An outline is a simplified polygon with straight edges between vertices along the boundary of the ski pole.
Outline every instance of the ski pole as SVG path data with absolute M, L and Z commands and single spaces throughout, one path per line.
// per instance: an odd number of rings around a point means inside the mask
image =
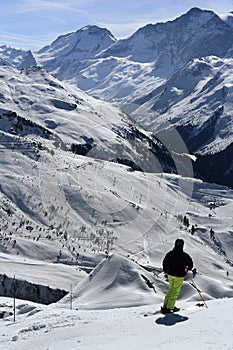
M 205 301 L 203 296 L 202 295 L 200 290 L 196 285 L 193 280 L 191 276 L 189 274 L 189 276 L 191 283 L 190 283 L 197 291 L 201 299 L 206 307 L 207 309 L 208 307 Z

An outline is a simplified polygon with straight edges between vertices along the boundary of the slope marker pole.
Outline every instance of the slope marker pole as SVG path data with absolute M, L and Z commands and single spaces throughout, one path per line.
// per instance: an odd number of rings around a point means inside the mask
M 16 297 L 16 281 L 15 276 L 14 274 L 13 285 L 13 313 L 14 317 L 13 317 L 14 319 L 14 323 L 16 320 L 16 299 L 15 301 Z

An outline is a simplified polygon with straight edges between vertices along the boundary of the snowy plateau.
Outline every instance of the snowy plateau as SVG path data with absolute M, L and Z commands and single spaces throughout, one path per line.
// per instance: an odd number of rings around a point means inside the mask
M 1 154 L 0 185 L 0 324 L 1 347 L 5 350 L 62 350 L 171 349 L 178 348 L 231 350 L 233 345 L 233 214 L 232 165 L 233 37 L 232 14 L 218 16 L 212 12 L 195 8 L 173 21 L 144 26 L 127 39 L 117 40 L 107 29 L 89 26 L 59 37 L 51 44 L 36 52 L 15 49 L 5 46 L 0 46 L 0 150 Z M 162 260 L 177 238 L 184 238 L 185 250 L 192 256 L 197 273 L 193 279 L 207 304 L 201 307 L 194 306 L 202 301 L 190 278 L 185 279 L 177 303 L 182 310 L 172 315 L 155 314 L 144 318 L 145 313 L 159 310 L 169 285 L 162 274 Z

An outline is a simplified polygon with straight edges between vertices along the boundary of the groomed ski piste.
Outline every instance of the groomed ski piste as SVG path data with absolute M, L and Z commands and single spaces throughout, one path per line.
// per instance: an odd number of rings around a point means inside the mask
M 2 319 L 0 325 L 1 346 L 6 350 L 21 350 L 25 349 L 36 350 L 69 350 L 78 349 L 87 350 L 91 349 L 98 350 L 115 350 L 119 349 L 126 350 L 130 349 L 137 350 L 145 349 L 150 350 L 159 348 L 168 350 L 177 347 L 181 349 L 187 349 L 187 343 L 190 350 L 203 349 L 221 349 L 228 350 L 232 349 L 233 338 L 232 331 L 232 316 L 233 298 L 224 298 L 208 301 L 208 309 L 204 307 L 184 310 L 172 315 L 164 315 L 160 314 L 146 318 L 143 313 L 160 308 L 158 301 L 153 304 L 144 306 L 118 308 L 102 310 L 71 310 L 68 306 L 53 304 L 47 307 L 38 304 L 16 300 L 16 319 L 14 323 L 12 316 Z M 6 298 L 1 298 L 1 308 L 12 308 L 12 299 Z M 179 306 L 189 307 L 195 303 L 192 302 L 178 301 Z M 118 298 L 118 294 L 112 290 L 112 298 Z
M 26 348 L 33 350 L 71 350 L 75 349 L 88 350 L 115 350 L 120 348 L 124 350 L 132 349 L 137 350 L 145 349 L 150 350 L 159 348 L 168 350 L 178 346 L 182 349 L 186 349 L 189 343 L 189 349 L 218 349 L 231 350 L 233 341 L 232 329 L 233 323 L 232 316 L 233 298 L 227 296 L 232 296 L 232 272 L 226 274 L 223 270 L 221 282 L 202 273 L 197 273 L 194 279 L 197 286 L 202 285 L 202 292 L 208 307 L 195 307 L 197 303 L 201 302 L 199 295 L 191 285 L 188 278 L 184 283 L 176 306 L 183 308 L 175 314 L 163 315 L 159 313 L 144 318 L 145 313 L 159 310 L 167 288 L 167 283 L 162 274 L 152 274 L 135 262 L 118 254 L 110 254 L 101 261 L 92 272 L 82 277 L 69 294 L 58 302 L 47 306 L 23 300 L 15 300 L 15 316 L 13 312 L 14 299 L 10 298 L 0 297 L 0 311 L 6 312 L 0 323 L 1 346 L 6 350 L 22 350 Z M 67 283 L 65 276 L 67 272 L 59 267 L 61 283 Z M 24 258 L 25 269 L 33 266 L 33 261 Z M 48 263 L 48 272 L 52 280 L 52 273 Z M 54 278 L 58 283 L 59 277 L 55 272 Z M 153 290 L 149 284 L 144 281 L 150 281 L 154 288 Z M 191 252 L 194 257 L 196 252 L 194 247 Z M 42 269 L 41 281 L 45 277 Z M 70 279 L 75 280 L 74 274 Z M 215 294 L 215 298 L 210 296 Z

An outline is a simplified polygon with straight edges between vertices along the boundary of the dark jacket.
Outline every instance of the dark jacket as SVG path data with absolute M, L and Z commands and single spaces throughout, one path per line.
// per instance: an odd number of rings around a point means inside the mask
M 181 249 L 174 247 L 173 250 L 169 251 L 166 255 L 163 261 L 163 271 L 168 274 L 174 276 L 179 277 L 183 277 L 185 276 L 187 271 L 185 271 L 186 267 L 190 271 L 193 267 L 193 262 L 191 257 Z

